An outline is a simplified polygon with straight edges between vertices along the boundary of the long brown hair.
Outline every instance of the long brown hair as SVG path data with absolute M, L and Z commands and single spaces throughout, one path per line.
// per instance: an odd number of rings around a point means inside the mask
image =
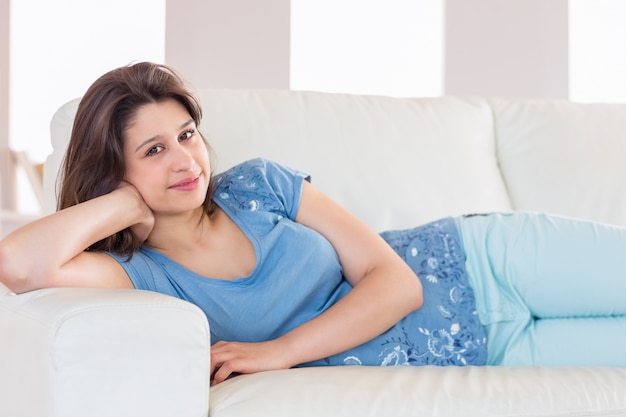
M 99 78 L 91 85 L 79 103 L 70 138 L 61 169 L 61 186 L 56 207 L 60 210 L 111 192 L 119 186 L 124 177 L 126 168 L 123 150 L 123 132 L 140 107 L 144 105 L 169 99 L 174 99 L 186 108 L 196 125 L 200 125 L 202 112 L 198 99 L 187 89 L 181 76 L 168 66 L 146 62 L 142 62 L 112 70 Z M 90 250 L 101 250 L 130 255 L 142 245 L 128 228 L 92 245 Z M 211 214 L 215 207 L 212 201 L 212 187 L 210 186 L 203 205 L 206 213 Z

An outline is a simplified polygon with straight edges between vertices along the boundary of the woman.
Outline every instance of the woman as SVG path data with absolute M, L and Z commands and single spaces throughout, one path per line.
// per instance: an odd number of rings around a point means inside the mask
M 140 63 L 111 71 L 94 82 L 80 102 L 64 164 L 58 212 L 29 224 L 6 237 L 0 246 L 0 280 L 15 292 L 58 286 L 137 288 L 162 292 L 194 302 L 208 315 L 214 342 L 211 359 L 214 383 L 234 374 L 309 365 L 372 364 L 448 365 L 507 363 L 506 351 L 529 363 L 547 362 L 561 356 L 549 352 L 551 336 L 522 330 L 534 326 L 536 312 L 550 316 L 584 315 L 622 317 L 601 328 L 612 333 L 618 349 L 626 346 L 624 327 L 626 284 L 606 273 L 594 282 L 597 294 L 581 302 L 578 298 L 591 290 L 586 281 L 567 282 L 567 293 L 554 302 L 563 285 L 562 277 L 585 276 L 599 270 L 555 256 L 583 247 L 571 243 L 594 236 L 603 246 L 589 248 L 594 261 L 617 273 L 626 269 L 618 254 L 626 248 L 626 233 L 623 229 L 538 215 L 502 214 L 445 219 L 413 230 L 377 234 L 312 186 L 305 175 L 262 158 L 249 161 L 212 177 L 208 146 L 198 131 L 202 109 L 173 69 L 149 63 Z M 570 350 L 573 361 L 594 363 L 588 351 L 591 342 Z M 520 234 L 527 234 L 527 243 L 538 237 L 548 246 L 539 253 L 528 254 L 528 244 L 519 244 Z M 575 331 L 557 336 L 566 342 L 595 327 L 577 319 Z M 530 275 L 527 263 L 545 262 L 539 273 Z M 620 355 L 614 355 L 614 364 L 626 364 Z M 62 241 L 48 244 L 53 236 L 63 236 Z M 557 270 L 558 274 L 546 281 L 542 277 Z M 540 349 L 525 346 L 531 338 Z

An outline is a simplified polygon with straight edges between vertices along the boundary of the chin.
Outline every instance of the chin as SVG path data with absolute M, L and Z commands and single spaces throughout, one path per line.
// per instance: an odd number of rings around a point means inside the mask
M 200 210 L 201 211 L 205 210 L 203 206 L 205 198 L 199 199 L 201 198 L 188 198 L 186 199 L 180 198 L 173 201 L 168 204 L 160 204 L 153 208 L 153 212 L 158 213 L 164 214 L 169 216 L 183 214 Z

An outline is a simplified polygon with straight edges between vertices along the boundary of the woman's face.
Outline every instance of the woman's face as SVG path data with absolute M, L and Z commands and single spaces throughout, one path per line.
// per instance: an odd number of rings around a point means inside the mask
M 201 206 L 205 199 L 210 179 L 210 165 L 207 147 L 193 120 L 185 108 L 175 100 L 170 99 L 147 104 L 139 108 L 134 117 L 126 128 L 124 136 L 124 154 L 126 165 L 125 180 L 135 186 L 148 206 L 157 214 L 175 214 L 195 209 Z

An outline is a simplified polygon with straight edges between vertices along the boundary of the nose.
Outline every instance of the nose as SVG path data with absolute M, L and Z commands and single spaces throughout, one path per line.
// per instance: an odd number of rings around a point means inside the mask
M 195 160 L 192 154 L 183 146 L 179 143 L 174 148 L 170 155 L 172 155 L 172 166 L 174 171 L 189 171 L 193 169 L 195 165 Z

